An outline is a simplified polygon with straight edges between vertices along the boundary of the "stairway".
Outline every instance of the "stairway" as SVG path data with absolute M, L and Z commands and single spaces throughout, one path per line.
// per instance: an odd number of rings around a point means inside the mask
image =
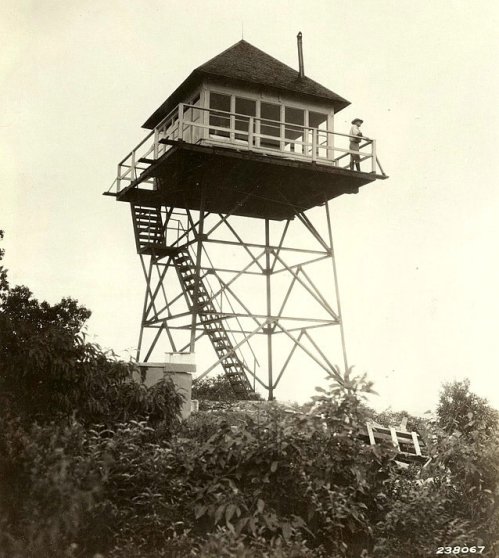
M 235 394 L 240 399 L 248 399 L 254 392 L 245 372 L 244 365 L 233 350 L 234 346 L 224 326 L 223 319 L 215 307 L 201 278 L 197 281 L 197 298 L 196 294 L 196 279 L 195 264 L 190 256 L 187 248 L 182 248 L 172 257 L 181 283 L 193 307 L 197 306 L 199 310 L 203 312 L 199 317 L 219 359 L 223 358 L 221 364 Z
M 164 233 L 160 207 L 153 207 L 131 204 L 132 218 L 134 226 L 137 251 L 139 253 L 151 253 L 156 249 L 165 247 Z

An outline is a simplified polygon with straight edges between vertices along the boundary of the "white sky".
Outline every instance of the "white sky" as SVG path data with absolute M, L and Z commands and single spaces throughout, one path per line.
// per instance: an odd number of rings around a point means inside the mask
M 5 229 L 6 264 L 12 284 L 27 284 L 38 298 L 53 302 L 70 295 L 94 311 L 88 327 L 92 339 L 121 353 L 136 346 L 144 285 L 127 206 L 100 195 L 113 182 L 117 163 L 144 135 L 140 125 L 193 69 L 239 40 L 244 24 L 244 39 L 289 65 L 297 68 L 296 33 L 303 31 L 306 74 L 353 103 L 336 117 L 336 130 L 347 130 L 353 116 L 364 118 L 363 132 L 377 139 L 380 161 L 391 179 L 363 188 L 357 196 L 344 196 L 333 203 L 336 251 L 349 360 L 359 372 L 368 372 L 380 395 L 375 405 L 421 413 L 434 405 L 442 382 L 469 376 L 474 390 L 499 407 L 498 289 L 499 173 L 498 111 L 499 83 L 497 67 L 499 10 L 495 1 L 293 1 L 108 1 L 3 0 L 0 9 L 0 228 Z M 299 382 L 284 379 L 279 398 L 304 400 L 323 379 L 320 370 Z

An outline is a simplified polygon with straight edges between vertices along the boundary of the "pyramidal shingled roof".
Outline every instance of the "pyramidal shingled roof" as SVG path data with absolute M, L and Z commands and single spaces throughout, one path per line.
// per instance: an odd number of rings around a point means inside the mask
M 179 103 L 185 99 L 185 95 L 205 77 L 212 77 L 242 83 L 264 86 L 271 89 L 292 92 L 300 96 L 331 102 L 336 113 L 350 104 L 347 100 L 306 76 L 300 77 L 299 72 L 276 59 L 244 40 L 241 40 L 194 70 L 190 75 L 150 117 L 145 123 L 143 127 L 152 129 Z

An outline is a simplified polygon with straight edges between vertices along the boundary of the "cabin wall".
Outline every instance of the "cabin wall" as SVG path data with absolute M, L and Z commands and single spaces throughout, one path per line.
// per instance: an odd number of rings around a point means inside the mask
M 334 109 L 332 104 L 308 99 L 305 101 L 302 96 L 290 92 L 283 93 L 250 85 L 246 86 L 238 86 L 221 82 L 217 80 L 205 80 L 201 86 L 205 93 L 209 91 L 217 92 L 264 101 L 272 102 L 298 108 L 309 109 L 320 112 L 324 112 L 334 117 Z
M 209 79 L 203 82 L 201 88 L 202 105 L 206 108 L 217 108 L 221 111 L 255 117 L 256 147 L 260 148 L 303 155 L 311 149 L 303 144 L 311 144 L 311 132 L 302 128 L 318 128 L 334 133 L 334 109 L 332 104 L 303 98 L 290 92 L 283 93 L 256 86 L 231 84 L 218 80 Z M 203 123 L 206 127 L 202 134 L 202 139 L 207 140 L 247 144 L 248 122 L 235 116 L 227 117 L 210 115 L 204 110 Z M 221 127 L 241 129 L 241 134 L 235 133 L 230 134 L 219 129 L 208 129 L 209 124 Z M 286 126 L 278 126 L 270 121 L 286 122 Z M 220 107 L 212 101 L 216 94 Z M 259 133 L 269 137 L 260 138 Z M 255 105 L 250 108 L 252 101 Z
M 333 161 L 335 156 L 334 147 L 334 107 L 330 102 L 304 98 L 292 92 L 281 92 L 255 85 L 229 83 L 223 80 L 207 78 L 182 99 L 184 109 L 179 122 L 179 111 L 175 108 L 158 126 L 155 133 L 157 140 L 165 139 L 174 140 L 181 139 L 187 143 L 200 143 L 224 147 L 229 145 L 246 149 L 251 145 L 250 149 L 295 158 L 329 160 Z M 155 140 L 155 158 L 159 158 L 169 149 L 169 145 Z M 318 129 L 320 133 L 316 134 L 311 129 Z

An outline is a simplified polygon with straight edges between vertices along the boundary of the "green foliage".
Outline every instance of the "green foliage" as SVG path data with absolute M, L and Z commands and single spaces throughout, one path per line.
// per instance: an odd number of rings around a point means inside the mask
M 280 538 L 275 538 L 270 541 L 263 537 L 247 537 L 243 535 L 238 535 L 225 527 L 221 527 L 208 535 L 207 540 L 194 550 L 193 555 L 200 558 L 234 558 L 320 558 L 324 555 L 319 551 L 312 549 L 302 540 L 296 540 L 288 542 Z M 333 555 L 329 555 L 328 558 L 337 558 Z
M 118 360 L 95 345 L 87 342 L 81 330 L 90 312 L 70 298 L 53 305 L 37 301 L 26 287 L 10 287 L 4 269 L 0 270 L 0 557 L 71 557 L 103 548 L 112 546 L 115 537 L 111 510 L 120 510 L 120 503 L 114 504 L 114 482 L 117 478 L 113 468 L 127 453 L 124 448 L 140 453 L 154 441 L 167 440 L 178 426 L 181 398 L 170 381 L 163 381 L 148 389 L 132 380 L 133 366 Z
M 213 401 L 228 402 L 237 401 L 238 399 L 234 392 L 228 379 L 224 374 L 216 376 L 206 377 L 194 383 L 192 389 L 192 399 L 197 399 L 201 401 Z M 250 397 L 250 400 L 261 400 L 261 396 L 256 392 L 254 395 Z
M 100 480 L 101 475 L 96 464 L 85 449 L 85 430 L 78 424 L 68 425 L 34 426 L 28 429 L 12 420 L 1 420 L 2 432 L 0 454 L 0 469 L 2 473 L 0 528 L 0 556 L 8 558 L 34 556 L 42 558 L 54 556 L 69 556 L 70 546 L 80 532 L 101 489 Z
M 7 275 L 7 271 L 4 266 L 0 264 L 0 297 L 2 297 L 9 287 L 8 282 Z M 4 249 L 0 247 L 0 263 L 3 259 L 4 255 Z M 0 240 L 2 240 L 4 236 L 4 231 L 0 229 Z
M 438 540 L 454 545 L 474 543 L 486 545 L 489 557 L 494 555 L 498 495 L 497 436 L 488 438 L 488 445 L 463 441 L 463 436 L 434 428 L 431 463 L 425 468 L 398 469 L 394 461 L 396 454 L 392 447 L 368 447 L 358 436 L 359 428 L 367 418 L 362 395 L 371 388 L 364 380 L 346 378 L 345 387 L 334 386 L 322 392 L 308 412 L 291 411 L 275 403 L 259 402 L 251 410 L 200 414 L 189 419 L 172 439 L 146 420 L 90 427 L 76 422 L 66 426 L 45 425 L 28 431 L 20 424 L 8 424 L 6 447 L 0 449 L 0 455 L 18 475 L 14 482 L 25 496 L 16 500 L 2 526 L 11 538 L 0 540 L 11 551 L 4 556 L 29 556 L 30 549 L 37 548 L 37 556 L 93 556 L 97 551 L 108 558 L 156 558 L 178 556 L 264 558 L 304 557 L 321 558 L 420 558 L 434 553 Z
M 373 448 L 365 445 L 357 435 L 360 426 L 364 421 L 362 394 L 371 388 L 364 380 L 350 380 L 347 376 L 344 387 L 333 386 L 317 398 L 312 413 L 289 412 L 276 404 L 261 404 L 260 412 L 236 414 L 228 421 L 226 415 L 211 414 L 204 417 L 209 426 L 203 430 L 201 440 L 191 428 L 187 433 L 195 437 L 184 440 L 179 450 L 182 456 L 179 462 L 190 489 L 188 496 L 194 502 L 195 520 L 190 527 L 199 536 L 218 527 L 226 529 L 235 537 L 242 537 L 249 541 L 264 539 L 269 544 L 303 544 L 326 556 L 350 556 L 372 546 L 369 524 L 377 508 L 374 497 L 393 467 L 394 451 L 390 448 Z
M 446 385 L 438 409 L 438 425 L 409 416 L 408 428 L 424 429 L 431 460 L 425 467 L 398 468 L 393 446 L 368 446 L 359 435 L 369 417 L 387 424 L 396 424 L 402 417 L 392 412 L 377 416 L 365 406 L 364 396 L 372 390 L 365 378 L 344 377 L 343 385 L 332 385 L 305 407 L 289 409 L 276 403 L 258 402 L 245 406 L 235 404 L 219 412 L 203 412 L 176 426 L 180 400 L 168 381 L 148 390 L 131 381 L 132 367 L 86 342 L 81 330 L 89 312 L 68 298 L 53 306 L 36 301 L 26 288 L 10 288 L 5 275 L 0 298 L 0 479 L 0 558 L 178 558 L 183 557 L 218 558 L 421 558 L 435 554 L 437 546 L 484 545 L 487 558 L 498 555 L 499 510 L 499 432 L 495 411 L 469 391 L 469 383 Z
M 446 432 L 451 433 L 456 431 L 467 436 L 475 437 L 477 433 L 481 436 L 489 436 L 492 432 L 497 431 L 499 416 L 498 412 L 489 405 L 486 400 L 478 396 L 470 391 L 470 382 L 468 378 L 464 380 L 445 384 L 441 393 L 437 411 L 438 423 Z
M 86 423 L 111 423 L 133 419 L 140 420 L 147 419 L 172 425 L 177 421 L 180 399 L 169 382 L 161 382 L 149 390 L 132 380 L 134 365 L 117 360 L 112 354 L 103 352 L 98 345 L 87 343 L 81 329 L 91 313 L 75 301 L 67 298 L 54 305 L 34 299 L 31 292 L 25 287 L 13 287 L 0 296 L 0 383 L 1 403 L 4 410 L 28 422 L 36 421 L 43 422 L 66 419 L 71 416 Z
M 438 425 L 427 425 L 427 439 L 431 461 L 423 470 L 410 471 L 404 476 L 399 474 L 391 477 L 385 488 L 386 497 L 390 504 L 382 521 L 376 527 L 375 556 L 416 556 L 427 556 L 435 552 L 435 541 L 446 541 L 445 546 L 470 546 L 470 542 L 486 546 L 485 556 L 495 557 L 498 551 L 497 534 L 499 530 L 499 433 L 495 411 L 482 399 L 472 393 L 468 380 L 445 385 L 442 393 L 437 411 Z

